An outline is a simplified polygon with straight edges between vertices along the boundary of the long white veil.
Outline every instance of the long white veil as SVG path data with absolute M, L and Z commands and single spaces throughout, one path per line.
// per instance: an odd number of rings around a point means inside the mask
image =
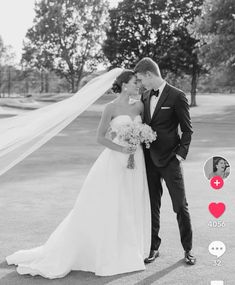
M 114 80 L 123 70 L 119 68 L 116 68 L 108 72 L 91 80 L 72 97 L 54 104 L 20 115 L 13 117 L 0 119 L 0 176 L 21 161 L 27 156 L 44 144 L 63 129 L 100 97 L 111 87 Z

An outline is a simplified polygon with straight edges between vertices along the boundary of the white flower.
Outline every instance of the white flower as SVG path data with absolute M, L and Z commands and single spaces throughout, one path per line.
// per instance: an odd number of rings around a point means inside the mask
M 145 124 L 142 124 L 133 122 L 133 123 L 126 125 L 121 126 L 116 130 L 119 141 L 126 142 L 130 147 L 137 148 L 138 144 L 144 143 L 146 144 L 146 148 L 149 148 L 151 143 L 155 140 L 157 136 L 155 132 L 151 129 L 151 127 Z M 131 169 L 135 169 L 134 154 L 130 154 L 128 160 L 127 168 Z
M 142 124 L 133 122 L 133 123 L 126 125 L 121 126 L 117 131 L 117 135 L 120 141 L 127 142 L 129 146 L 135 147 L 141 143 L 145 143 L 147 148 L 149 148 L 151 143 L 155 140 L 156 140 L 156 132 L 154 132 L 151 128 L 151 127 L 146 124 Z

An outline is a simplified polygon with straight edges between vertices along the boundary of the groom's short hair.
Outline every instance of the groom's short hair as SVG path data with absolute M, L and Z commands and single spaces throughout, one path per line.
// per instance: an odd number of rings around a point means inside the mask
M 134 72 L 137 73 L 141 73 L 146 74 L 147 71 L 151 72 L 156 75 L 160 77 L 161 77 L 161 73 L 158 64 L 151 59 L 152 58 L 146 57 L 142 59 L 137 63 L 137 64 L 134 69 Z

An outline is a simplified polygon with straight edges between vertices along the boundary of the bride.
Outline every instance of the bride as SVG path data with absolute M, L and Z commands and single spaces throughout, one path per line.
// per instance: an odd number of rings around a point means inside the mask
M 151 214 L 143 151 L 140 145 L 135 150 L 127 146 L 115 136 L 115 130 L 119 127 L 133 122 L 142 123 L 141 116 L 143 112 L 143 106 L 141 102 L 129 103 L 129 96 L 137 94 L 136 78 L 132 70 L 124 70 L 116 79 L 111 89 L 119 95 L 117 99 L 107 105 L 102 115 L 97 134 L 97 141 L 106 147 L 92 167 L 84 183 L 73 208 L 50 236 L 44 245 L 30 249 L 18 251 L 6 258 L 8 264 L 17 264 L 17 273 L 22 274 L 40 275 L 50 279 L 63 277 L 73 270 L 89 271 L 101 276 L 106 276 L 145 269 L 144 258 L 149 255 L 151 236 Z M 135 152 L 135 159 L 136 165 L 135 169 L 127 169 L 127 161 L 129 154 Z

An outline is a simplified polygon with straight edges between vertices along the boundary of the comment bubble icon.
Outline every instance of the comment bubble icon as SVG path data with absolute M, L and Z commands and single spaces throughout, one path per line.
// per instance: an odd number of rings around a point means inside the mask
M 225 252 L 226 251 L 226 247 L 224 243 L 220 241 L 215 241 L 211 242 L 208 248 L 208 249 L 210 253 L 211 254 L 217 257 L 218 258 L 222 256 Z

